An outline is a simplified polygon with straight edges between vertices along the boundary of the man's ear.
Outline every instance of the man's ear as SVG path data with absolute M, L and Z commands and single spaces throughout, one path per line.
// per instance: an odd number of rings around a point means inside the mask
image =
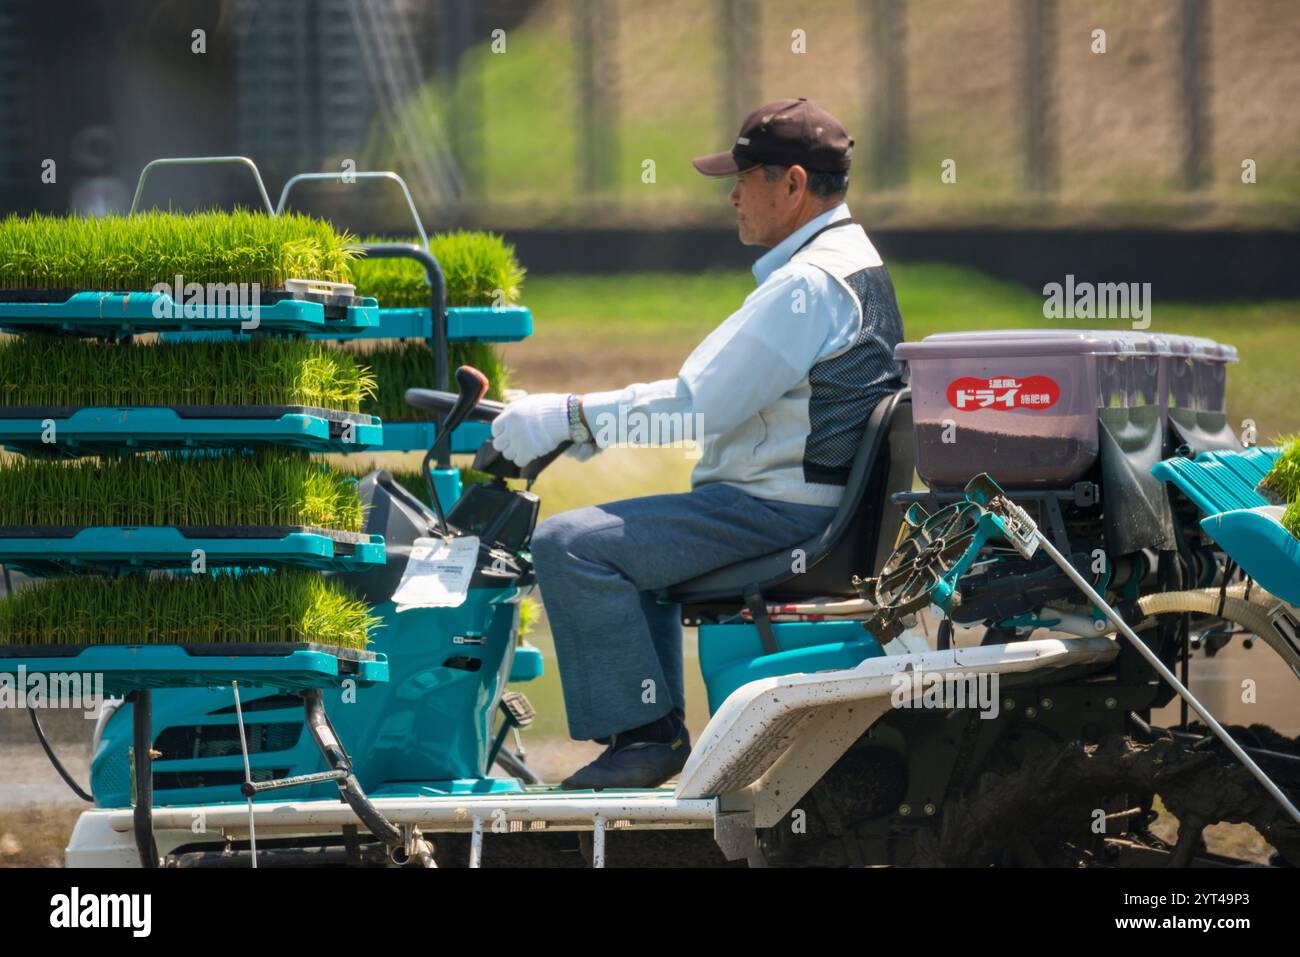
M 801 191 L 807 187 L 808 175 L 805 169 L 799 165 L 792 165 L 788 170 L 788 190 L 791 197 L 798 195 Z

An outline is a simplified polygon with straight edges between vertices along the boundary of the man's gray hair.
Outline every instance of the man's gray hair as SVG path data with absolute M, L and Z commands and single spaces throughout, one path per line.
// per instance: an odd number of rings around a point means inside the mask
M 822 201 L 842 196 L 846 193 L 849 182 L 849 172 L 825 172 L 808 170 L 808 190 Z M 766 182 L 772 182 L 781 177 L 789 167 L 779 165 L 765 164 L 762 169 Z

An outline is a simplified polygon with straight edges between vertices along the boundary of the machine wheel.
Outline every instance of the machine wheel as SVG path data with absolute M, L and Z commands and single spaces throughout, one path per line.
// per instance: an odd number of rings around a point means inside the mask
M 907 771 L 902 755 L 888 749 L 860 742 L 844 754 L 797 804 L 798 818 L 794 813 L 780 824 L 760 831 L 758 844 L 749 861 L 751 867 L 832 867 L 859 866 L 877 862 L 868 859 L 861 842 L 860 824 L 887 813 L 897 806 L 905 792 Z
M 1127 851 L 1148 852 L 1145 862 L 1184 866 L 1203 853 L 1202 832 L 1208 825 L 1220 822 L 1250 823 L 1276 850 L 1281 863 L 1300 864 L 1300 828 L 1226 749 L 1186 744 L 1157 732 L 1149 742 L 1116 733 L 1088 746 L 1078 741 L 1035 749 L 1020 764 L 1001 773 L 990 766 L 967 792 L 947 804 L 936 827 L 918 836 L 912 863 L 919 866 L 1113 866 L 1126 863 Z M 1149 833 L 1156 795 L 1180 822 L 1177 844 L 1172 848 Z M 1300 776 L 1275 774 L 1273 779 L 1293 796 L 1300 791 Z M 1288 753 L 1300 755 L 1300 738 L 1289 741 L 1273 732 L 1268 744 L 1275 749 L 1284 741 Z M 1229 732 L 1249 746 L 1249 735 L 1264 736 L 1269 728 L 1235 729 Z

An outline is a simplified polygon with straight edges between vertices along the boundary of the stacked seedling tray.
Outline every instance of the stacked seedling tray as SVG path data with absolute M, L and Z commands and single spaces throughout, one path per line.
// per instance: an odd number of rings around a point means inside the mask
M 251 212 L 212 212 L 185 214 L 159 212 L 76 220 L 53 216 L 11 216 L 0 222 L 0 246 L 6 253 L 0 289 L 0 329 L 12 332 L 56 332 L 99 337 L 120 337 L 149 332 L 184 331 L 357 334 L 377 325 L 377 303 L 354 295 L 346 285 L 350 240 L 323 222 L 292 213 L 274 217 Z M 234 283 L 260 286 L 255 328 L 236 302 L 198 299 L 193 288 Z M 303 284 L 303 280 L 326 283 L 316 289 Z
M 449 388 L 449 363 L 469 362 L 487 371 L 499 397 L 505 372 L 490 343 L 522 339 L 532 331 L 528 311 L 514 305 L 522 272 L 497 237 L 457 236 L 435 241 L 435 259 L 426 246 L 389 244 L 373 256 L 406 255 L 415 263 L 368 262 L 362 279 L 395 300 L 383 311 L 373 294 L 358 294 L 352 263 L 360 248 L 323 222 L 270 209 L 267 214 L 150 214 L 90 222 L 34 217 L 0 222 L 0 330 L 20 336 L 0 343 L 0 510 L 0 564 L 39 579 L 0 600 L 0 671 L 100 673 L 106 692 L 131 696 L 136 838 L 146 867 L 159 859 L 152 837 L 152 689 L 242 685 L 299 692 L 328 771 L 256 783 L 245 774 L 244 793 L 331 781 L 371 830 L 391 843 L 401 837 L 365 800 L 342 753 L 324 737 L 322 688 L 387 681 L 387 659 L 366 649 L 380 618 L 328 573 L 361 571 L 386 559 L 383 537 L 369 534 L 354 476 L 325 466 L 317 453 L 424 450 L 435 432 L 400 400 L 409 386 Z M 258 312 L 250 317 L 245 300 L 193 302 L 193 288 L 257 282 Z M 447 459 L 432 473 L 448 503 L 460 495 L 460 476 Z M 458 434 L 454 452 L 474 452 L 488 434 Z M 407 427 L 387 435 L 377 408 L 392 409 Z M 370 366 L 380 366 L 389 379 L 382 394 Z M 413 279 L 418 291 L 400 299 L 398 286 Z
M 492 233 L 456 231 L 433 236 L 428 243 L 372 237 L 365 239 L 364 247 L 375 252 L 348 260 L 348 280 L 367 301 L 379 303 L 376 322 L 363 328 L 334 327 L 308 331 L 303 338 L 347 343 L 346 349 L 371 368 L 377 388 L 361 405 L 362 411 L 384 420 L 383 442 L 368 451 L 422 451 L 432 446 L 437 429 L 426 413 L 406 405 L 403 394 L 409 388 L 455 389 L 448 372 L 465 363 L 484 371 L 491 384 L 488 398 L 501 399 L 508 372 L 493 344 L 522 341 L 533 333 L 531 311 L 518 303 L 524 273 L 511 246 Z M 466 423 L 456 430 L 450 452 L 473 454 L 490 435 L 489 424 Z M 167 340 L 210 341 L 230 338 L 230 333 L 190 332 L 166 334 Z M 426 256 L 436 262 L 439 275 L 432 277 L 422 260 Z M 389 256 L 378 257 L 379 247 L 388 247 Z M 361 445 L 339 451 L 367 451 Z M 445 361 L 438 361 L 441 350 L 447 352 Z
M 0 327 L 20 336 L 0 342 L 0 441 L 11 455 L 0 466 L 0 564 L 39 579 L 0 601 L 0 651 L 6 670 L 100 672 L 110 694 L 238 682 L 290 688 L 321 688 L 352 678 L 362 684 L 386 679 L 386 660 L 366 650 L 372 620 L 367 607 L 319 572 L 356 570 L 385 562 L 383 537 L 367 534 L 355 480 L 314 460 L 310 454 L 376 447 L 383 443 L 382 421 L 360 409 L 374 392 L 374 379 L 358 357 L 303 338 L 310 332 L 355 333 L 378 323 L 377 303 L 353 294 L 349 283 L 350 238 L 309 217 L 210 212 L 187 215 L 159 213 L 91 220 L 36 216 L 0 221 Z M 259 311 L 249 323 L 249 302 L 176 301 L 155 287 L 172 282 L 182 287 L 257 283 Z M 140 334 L 199 330 L 221 334 L 221 342 L 139 341 Z
M 113 453 L 124 448 L 135 450 L 218 448 L 257 445 L 284 446 L 318 452 L 371 448 L 382 444 L 382 420 L 359 409 L 374 387 L 373 378 L 357 359 L 313 343 L 265 336 L 219 344 L 120 343 L 49 336 L 33 336 L 0 341 L 0 446 L 28 455 L 67 456 Z

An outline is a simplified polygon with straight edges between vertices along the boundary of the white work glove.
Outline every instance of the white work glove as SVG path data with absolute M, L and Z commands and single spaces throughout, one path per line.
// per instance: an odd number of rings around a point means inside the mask
M 509 460 L 520 467 L 552 451 L 571 437 L 567 409 L 567 394 L 543 393 L 523 396 L 509 403 L 492 423 L 492 445 Z

